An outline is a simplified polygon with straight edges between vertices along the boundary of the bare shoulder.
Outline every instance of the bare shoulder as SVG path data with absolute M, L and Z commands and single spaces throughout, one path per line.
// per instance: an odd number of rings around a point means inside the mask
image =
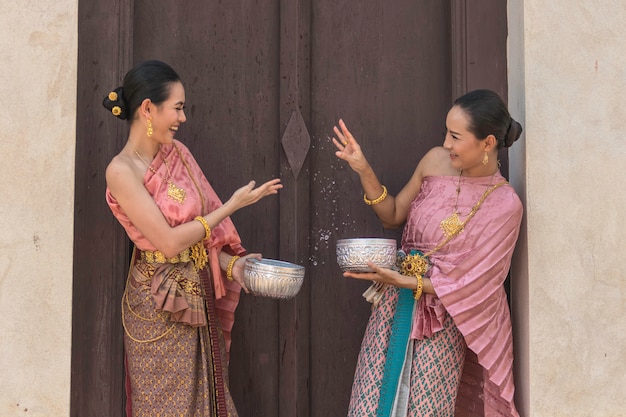
M 106 169 L 106 175 L 108 180 L 110 175 L 118 175 L 121 173 L 128 173 L 132 170 L 128 158 L 123 155 L 119 154 L 112 158 L 112 159 L 109 163 Z
M 455 175 L 457 173 L 452 166 L 450 161 L 449 152 L 441 146 L 437 146 L 427 152 L 420 162 L 419 167 L 422 177 L 433 176 Z
M 111 160 L 106 169 L 105 174 L 107 185 L 108 187 L 114 186 L 121 181 L 127 181 L 131 178 L 137 178 L 138 174 L 135 167 L 130 158 L 122 154 L 118 154 Z

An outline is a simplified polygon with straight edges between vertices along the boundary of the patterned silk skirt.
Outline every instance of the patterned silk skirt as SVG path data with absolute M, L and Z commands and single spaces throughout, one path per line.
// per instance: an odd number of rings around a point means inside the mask
M 410 372 L 405 379 L 408 387 L 404 386 L 408 403 L 399 401 L 397 396 L 394 411 L 390 414 L 379 409 L 385 370 L 389 352 L 393 323 L 400 292 L 397 287 L 388 286 L 379 305 L 373 311 L 367 326 L 358 359 L 348 413 L 348 417 L 395 417 L 453 417 L 458 389 L 466 352 L 466 345 L 463 337 L 454 324 L 452 318 L 447 314 L 444 323 L 444 329 L 433 334 L 431 338 L 420 340 L 412 340 L 407 351 L 403 373 Z M 399 383 L 399 390 L 403 389 L 403 384 Z
M 205 270 L 199 274 L 188 274 L 168 290 L 179 295 L 194 288 L 203 290 L 199 293 L 205 302 L 201 309 L 206 316 L 206 324 L 194 326 L 171 319 L 171 313 L 157 308 L 153 297 L 154 275 L 159 272 L 161 266 L 136 260 L 129 276 L 122 304 L 122 315 L 125 332 L 124 338 L 127 374 L 127 417 L 237 417 L 237 413 L 228 389 L 227 365 L 223 339 L 215 311 L 210 281 L 200 275 L 207 275 Z

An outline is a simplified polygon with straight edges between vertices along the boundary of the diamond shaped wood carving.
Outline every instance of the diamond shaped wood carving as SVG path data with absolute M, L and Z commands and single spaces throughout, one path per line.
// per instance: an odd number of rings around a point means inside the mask
M 311 141 L 308 131 L 299 109 L 293 111 L 286 128 L 282 137 L 281 142 L 294 177 L 297 179 L 305 160 L 309 150 Z

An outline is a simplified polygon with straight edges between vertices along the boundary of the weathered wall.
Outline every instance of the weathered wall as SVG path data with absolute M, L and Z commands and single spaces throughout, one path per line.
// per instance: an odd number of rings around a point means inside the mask
M 510 28 L 510 94 L 512 110 L 524 118 L 525 142 L 513 155 L 516 187 L 523 192 L 526 208 L 526 233 L 516 259 L 514 288 L 518 367 L 518 397 L 527 417 L 617 417 L 626 414 L 626 284 L 623 258 L 626 253 L 626 185 L 623 180 L 626 152 L 626 112 L 623 105 L 626 89 L 626 3 L 622 0 L 588 0 L 580 3 L 567 0 L 509 0 Z
M 4 2 L 0 11 L 0 72 L 1 132 L 0 153 L 3 157 L 0 172 L 0 318 L 0 416 L 69 416 L 74 179 L 74 171 L 77 29 L 77 0 Z

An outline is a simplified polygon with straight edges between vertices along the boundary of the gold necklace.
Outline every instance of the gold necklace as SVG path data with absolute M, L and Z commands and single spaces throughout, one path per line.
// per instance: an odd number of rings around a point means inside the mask
M 446 237 L 450 237 L 460 233 L 464 230 L 465 225 L 476 212 L 486 197 L 497 188 L 506 183 L 506 180 L 496 185 L 492 185 L 494 176 L 497 171 L 492 174 L 490 185 L 483 195 L 468 214 L 465 221 L 461 222 L 459 217 L 458 208 L 458 201 L 460 190 L 461 176 L 463 171 L 462 168 L 459 172 L 459 176 L 456 191 L 456 197 L 454 210 L 452 214 L 440 222 L 440 227 Z
M 157 175 L 161 178 L 168 183 L 168 190 L 167 194 L 169 198 L 183 205 L 186 195 L 186 191 L 182 188 L 179 187 L 171 181 L 172 176 L 167 159 L 165 157 L 163 158 L 168 174 L 168 178 L 166 179 L 161 175 L 149 164 L 145 161 L 136 149 L 133 149 L 135 153 L 139 158 L 148 168 L 152 173 Z

